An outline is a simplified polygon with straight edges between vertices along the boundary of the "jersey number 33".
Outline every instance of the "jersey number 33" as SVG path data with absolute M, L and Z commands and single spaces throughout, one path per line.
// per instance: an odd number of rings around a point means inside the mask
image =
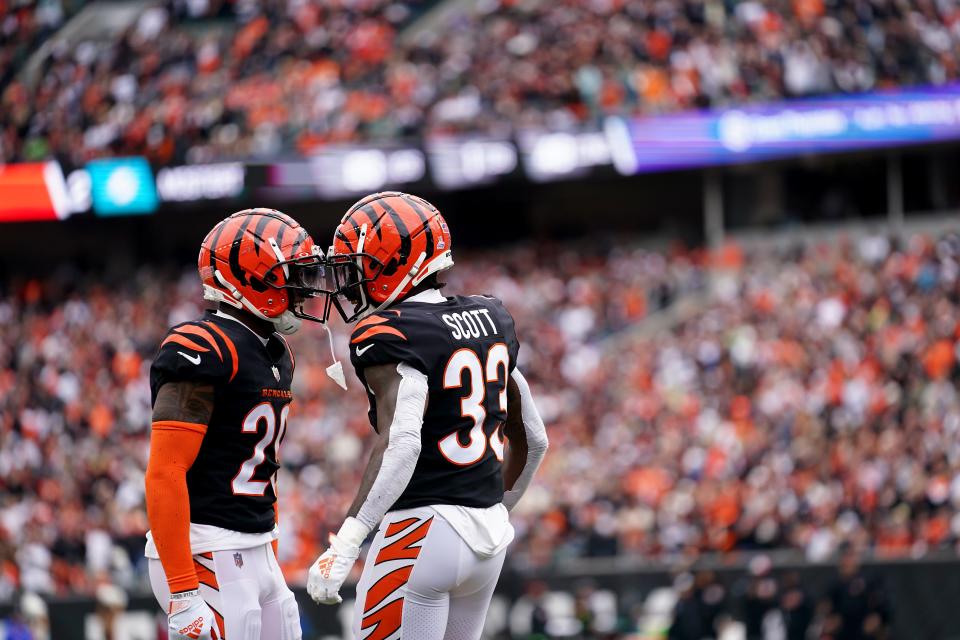
M 460 403 L 462 417 L 473 421 L 465 438 L 458 432 L 451 433 L 437 442 L 440 452 L 450 462 L 459 466 L 471 465 L 483 459 L 488 445 L 499 461 L 503 460 L 504 444 L 501 426 L 507 411 L 507 377 L 509 369 L 509 352 L 506 343 L 496 343 L 491 346 L 483 358 L 471 348 L 460 348 L 450 356 L 443 373 L 443 387 L 448 390 L 463 388 L 466 392 Z M 497 425 L 488 438 L 483 428 L 491 408 L 496 412 Z M 488 406 L 488 394 L 491 390 L 495 395 L 497 404 L 492 407 Z

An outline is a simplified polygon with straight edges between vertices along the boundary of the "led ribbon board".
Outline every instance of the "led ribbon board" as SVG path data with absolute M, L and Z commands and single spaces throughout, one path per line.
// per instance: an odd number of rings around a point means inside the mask
M 919 88 L 846 96 L 796 100 L 726 109 L 709 110 L 626 120 L 612 119 L 605 128 L 620 135 L 619 153 L 613 155 L 616 168 L 625 175 L 655 171 L 763 161 L 811 153 L 826 153 L 939 142 L 960 139 L 960 83 L 933 88 Z
M 91 181 L 93 208 L 97 215 L 149 214 L 155 211 L 158 205 L 157 193 L 151 169 L 146 159 L 142 157 L 130 157 L 98 160 L 90 162 L 87 166 Z

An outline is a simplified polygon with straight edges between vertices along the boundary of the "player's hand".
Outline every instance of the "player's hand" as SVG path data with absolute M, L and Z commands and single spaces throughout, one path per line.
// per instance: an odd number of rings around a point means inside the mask
M 359 555 L 359 545 L 350 543 L 331 533 L 330 538 L 330 545 L 311 567 L 308 573 L 307 591 L 313 600 L 319 604 L 338 604 L 342 602 L 339 590 L 349 574 L 352 567 Z
M 168 634 L 169 640 L 220 640 L 213 612 L 199 594 L 198 590 L 182 592 L 171 595 L 168 611 Z

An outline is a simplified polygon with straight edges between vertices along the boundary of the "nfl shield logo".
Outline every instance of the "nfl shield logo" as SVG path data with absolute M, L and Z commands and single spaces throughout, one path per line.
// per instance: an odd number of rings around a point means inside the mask
M 242 568 L 244 563 L 242 554 L 240 552 L 236 552 L 233 556 L 235 563 L 235 564 L 238 568 Z
M 272 370 L 276 380 L 279 382 L 280 378 L 280 374 L 279 370 L 277 366 L 272 366 Z

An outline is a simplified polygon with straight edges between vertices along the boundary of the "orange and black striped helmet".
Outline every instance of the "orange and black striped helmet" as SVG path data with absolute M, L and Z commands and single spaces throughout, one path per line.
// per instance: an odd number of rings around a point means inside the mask
M 333 276 L 335 294 L 327 298 L 347 322 L 353 322 L 402 299 L 429 276 L 453 267 L 450 230 L 439 211 L 423 198 L 400 192 L 382 192 L 368 195 L 353 205 L 342 218 L 327 256 L 327 264 Z M 350 313 L 346 312 L 340 302 L 340 295 L 354 305 Z M 329 303 L 324 317 L 330 314 Z
M 255 208 L 234 213 L 216 225 L 207 235 L 202 243 L 198 259 L 198 268 L 206 299 L 224 303 L 246 311 L 259 318 L 273 322 L 281 333 L 291 333 L 299 327 L 299 319 L 322 320 L 306 313 L 302 307 L 304 300 L 330 292 L 325 286 L 325 262 L 321 252 L 305 229 L 289 216 L 273 209 Z

